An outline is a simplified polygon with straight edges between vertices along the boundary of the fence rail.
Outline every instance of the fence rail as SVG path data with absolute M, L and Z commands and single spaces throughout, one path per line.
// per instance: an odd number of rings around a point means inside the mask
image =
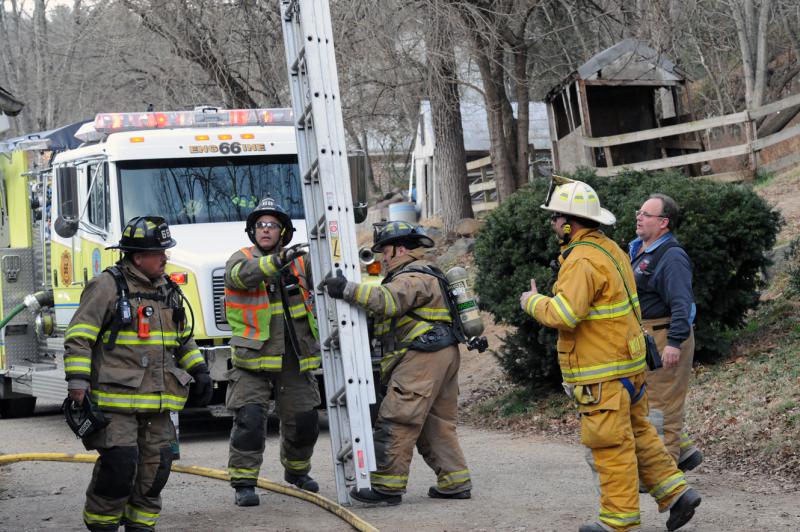
M 500 204 L 496 199 L 496 182 L 491 163 L 491 157 L 487 156 L 470 162 L 466 165 L 469 183 L 469 191 L 472 202 L 473 212 L 477 213 L 492 210 Z
M 758 152 L 766 148 L 787 140 L 800 136 L 800 125 L 793 126 L 762 138 L 757 138 L 755 120 L 800 105 L 800 93 L 751 110 L 663 127 L 616 135 L 600 137 L 583 138 L 583 144 L 588 147 L 607 150 L 611 147 L 642 141 L 661 139 L 664 147 L 691 147 L 680 139 L 667 139 L 674 136 L 708 130 L 729 125 L 744 124 L 747 141 L 742 144 L 720 148 L 702 150 L 695 153 L 611 166 L 594 168 L 599 176 L 614 176 L 625 170 L 656 170 L 682 166 L 737 156 L 749 155 L 749 170 L 745 172 L 727 172 L 704 177 L 723 181 L 740 180 L 753 175 L 759 166 Z M 773 171 L 786 168 L 797 162 L 793 156 L 787 156 L 762 166 Z

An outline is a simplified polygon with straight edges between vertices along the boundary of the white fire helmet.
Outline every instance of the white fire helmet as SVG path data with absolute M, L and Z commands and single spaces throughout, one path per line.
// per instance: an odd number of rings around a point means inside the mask
M 553 175 L 545 204 L 539 206 L 544 210 L 595 221 L 603 225 L 612 225 L 617 221 L 613 213 L 601 207 L 598 196 L 592 187 L 583 182 L 559 176 Z

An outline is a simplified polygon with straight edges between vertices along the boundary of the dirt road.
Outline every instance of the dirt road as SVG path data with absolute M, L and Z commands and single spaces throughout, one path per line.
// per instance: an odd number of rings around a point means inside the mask
M 594 516 L 598 504 L 589 471 L 583 460 L 583 449 L 578 445 L 562 444 L 463 427 L 459 431 L 475 484 L 472 501 L 445 501 L 429 499 L 425 494 L 434 477 L 419 456 L 415 456 L 408 493 L 399 507 L 355 508 L 357 514 L 381 530 L 448 531 L 474 530 L 489 531 L 570 531 Z M 219 531 L 289 530 L 342 531 L 350 529 L 341 520 L 309 503 L 261 490 L 261 506 L 244 509 L 233 506 L 233 491 L 225 482 L 174 473 L 164 493 L 164 511 L 158 530 Z M 27 462 L 0 467 L 0 531 L 66 530 L 82 531 L 81 514 L 84 491 L 90 475 L 90 464 Z M 685 531 L 711 531 L 796 530 L 800 524 L 800 492 L 783 493 L 781 487 L 756 479 L 717 473 L 704 468 L 690 478 L 704 498 L 698 514 Z M 0 453 L 43 452 L 85 452 L 53 409 L 28 419 L 0 421 Z M 226 469 L 229 422 L 202 420 L 182 423 L 181 464 Z M 314 461 L 314 476 L 321 482 L 322 494 L 334 500 L 327 433 L 323 431 Z M 280 481 L 282 474 L 277 458 L 277 434 L 270 433 L 262 477 Z M 666 515 L 658 515 L 652 502 L 642 497 L 643 531 L 665 530 Z

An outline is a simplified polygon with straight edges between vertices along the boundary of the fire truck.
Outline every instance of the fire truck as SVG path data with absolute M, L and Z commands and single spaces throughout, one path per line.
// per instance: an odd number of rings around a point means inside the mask
M 204 354 L 216 384 L 215 403 L 224 400 L 224 372 L 228 369 L 230 328 L 225 317 L 224 298 L 224 263 L 235 250 L 251 245 L 244 231 L 244 219 L 262 197 L 271 196 L 290 212 L 296 229 L 294 243 L 304 241 L 307 231 L 291 109 L 227 110 L 200 106 L 193 111 L 102 113 L 75 132 L 81 146 L 56 153 L 33 138 L 13 145 L 11 150 L 0 156 L 0 316 L 0 417 L 32 415 L 37 398 L 61 401 L 66 395 L 63 365 L 63 333 L 77 308 L 85 283 L 121 258 L 119 251 L 105 249 L 119 241 L 125 222 L 138 215 L 157 215 L 165 217 L 178 246 L 170 250 L 166 272 L 181 289 L 190 304 L 194 337 Z M 354 204 L 363 205 L 353 212 L 358 223 L 365 217 L 366 175 L 370 168 L 364 153 L 349 157 Z M 368 252 L 361 256 L 366 263 L 371 259 Z

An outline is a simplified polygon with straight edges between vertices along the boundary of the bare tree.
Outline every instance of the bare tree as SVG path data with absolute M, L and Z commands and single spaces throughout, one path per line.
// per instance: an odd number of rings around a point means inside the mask
M 771 8 L 771 0 L 728 0 L 727 4 L 735 23 L 741 54 L 743 74 L 745 82 L 745 100 L 748 109 L 759 107 L 764 103 L 767 59 L 768 54 L 767 45 L 767 38 L 768 24 Z
M 434 157 L 443 223 L 446 232 L 453 232 L 460 219 L 474 216 L 469 191 L 464 144 L 464 138 L 460 106 L 459 83 L 453 41 L 453 30 L 448 22 L 450 17 L 428 4 L 426 9 L 427 29 L 425 36 L 427 62 L 429 67 L 427 83 L 431 105 L 432 123 L 436 143 L 434 151 Z

